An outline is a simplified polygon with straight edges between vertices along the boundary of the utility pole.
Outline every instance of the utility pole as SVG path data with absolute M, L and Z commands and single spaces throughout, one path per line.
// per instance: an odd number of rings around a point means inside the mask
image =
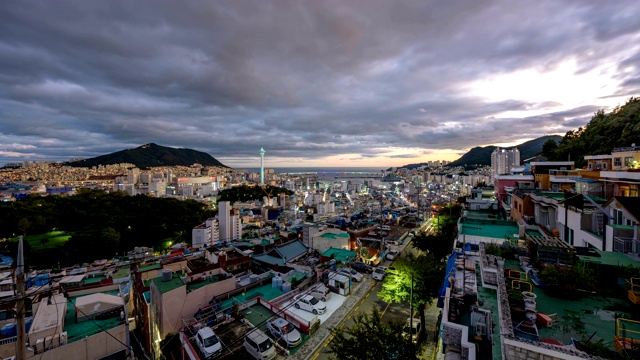
M 414 275 L 412 271 L 411 275 L 411 279 L 410 298 L 410 332 L 409 330 L 410 336 L 410 341 L 413 341 L 413 306 L 412 308 L 413 300 L 413 287 Z
M 17 312 L 17 326 L 16 359 L 19 360 L 26 360 L 25 317 L 25 300 L 24 302 L 25 294 L 24 264 L 23 243 L 23 236 L 19 235 L 19 240 L 16 272 L 17 298 L 16 304 Z

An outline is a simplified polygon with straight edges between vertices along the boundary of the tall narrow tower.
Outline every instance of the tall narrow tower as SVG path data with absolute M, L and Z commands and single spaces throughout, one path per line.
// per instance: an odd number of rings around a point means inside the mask
M 261 161 L 260 178 L 260 184 L 263 185 L 264 183 L 264 157 L 265 151 L 262 147 L 260 150 Z

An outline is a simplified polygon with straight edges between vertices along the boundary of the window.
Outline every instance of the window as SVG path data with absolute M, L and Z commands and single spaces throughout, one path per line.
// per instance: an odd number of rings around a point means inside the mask
M 614 220 L 616 225 L 622 225 L 623 223 L 622 218 L 623 220 L 623 212 L 620 210 L 614 209 L 613 212 L 614 212 L 613 214 Z
M 625 166 L 629 167 L 633 165 L 634 158 L 632 157 L 625 157 L 625 162 L 624 160 Z
M 626 225 L 633 226 L 637 225 L 636 224 L 636 222 L 630 219 L 627 219 L 626 221 Z
M 622 166 L 622 162 L 620 157 L 616 157 L 615 159 L 614 157 L 614 166 Z
M 604 163 L 602 164 L 603 170 L 607 170 L 607 163 Z

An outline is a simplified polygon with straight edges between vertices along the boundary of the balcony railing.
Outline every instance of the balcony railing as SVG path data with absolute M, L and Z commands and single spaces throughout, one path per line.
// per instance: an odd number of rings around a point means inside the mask
M 614 237 L 613 250 L 616 252 L 624 253 L 639 254 L 640 252 L 640 241 L 634 238 Z

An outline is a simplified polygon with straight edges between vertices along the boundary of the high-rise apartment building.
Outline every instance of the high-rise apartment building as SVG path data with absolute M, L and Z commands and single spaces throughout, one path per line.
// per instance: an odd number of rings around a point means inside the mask
M 518 148 L 506 149 L 496 148 L 491 155 L 491 172 L 492 180 L 497 175 L 503 175 L 511 173 L 512 168 L 520 166 L 520 154 Z
M 229 201 L 222 201 L 218 203 L 218 209 L 219 231 L 219 236 L 220 240 L 225 241 L 229 241 L 231 238 L 231 224 L 230 220 L 231 216 L 231 206 Z

